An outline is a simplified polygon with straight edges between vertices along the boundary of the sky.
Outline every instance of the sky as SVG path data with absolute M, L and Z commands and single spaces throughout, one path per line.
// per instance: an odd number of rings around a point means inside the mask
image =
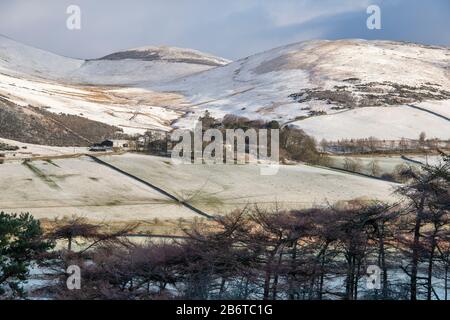
M 0 34 L 14 39 L 20 42 L 65 56 L 84 59 L 101 57 L 121 50 L 150 45 L 164 45 L 191 48 L 234 60 L 290 43 L 314 39 L 330 39 L 355 38 L 396 40 L 450 46 L 450 0 L 233 0 L 46 0 L 35 1 L 23 0 L 0 0 Z M 378 5 L 381 10 L 381 30 L 369 30 L 366 25 L 368 5 Z M 65 24 L 69 16 L 66 9 L 71 5 L 77 5 L 81 10 L 81 30 L 69 30 Z

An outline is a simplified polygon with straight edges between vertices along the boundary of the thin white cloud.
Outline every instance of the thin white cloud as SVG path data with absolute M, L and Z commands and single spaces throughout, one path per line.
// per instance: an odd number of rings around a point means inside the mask
M 275 26 L 279 27 L 283 27 L 292 25 L 305 23 L 318 18 L 328 17 L 350 12 L 360 11 L 365 15 L 365 9 L 369 6 L 370 2 L 369 0 L 327 0 L 320 1 L 314 0 L 288 0 L 286 1 L 271 1 L 265 3 L 265 7 Z

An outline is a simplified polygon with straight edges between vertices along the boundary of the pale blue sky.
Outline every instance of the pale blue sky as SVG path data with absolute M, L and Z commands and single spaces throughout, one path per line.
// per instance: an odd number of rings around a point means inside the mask
M 168 45 L 198 49 L 231 59 L 237 59 L 278 46 L 303 40 L 351 38 L 402 40 L 440 45 L 450 45 L 450 1 L 446 0 L 274 0 L 132 0 L 125 1 L 106 0 L 0 0 L 0 33 L 22 42 L 63 55 L 80 58 L 95 58 L 123 49 L 149 45 Z M 82 30 L 70 32 L 66 27 L 66 9 L 70 4 L 80 5 L 82 12 Z M 366 9 L 371 4 L 378 4 L 382 11 L 382 30 L 373 31 L 366 29 Z

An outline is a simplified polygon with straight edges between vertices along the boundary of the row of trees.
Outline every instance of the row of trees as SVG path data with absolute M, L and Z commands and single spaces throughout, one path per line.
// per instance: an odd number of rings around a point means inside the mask
M 410 152 L 425 152 L 428 150 L 434 150 L 439 148 L 448 149 L 450 148 L 450 140 L 443 141 L 434 138 L 432 139 L 427 139 L 426 134 L 423 132 L 419 134 L 417 139 L 410 139 L 402 138 L 399 140 L 382 140 L 375 137 L 372 137 L 360 139 L 344 139 L 336 141 L 328 141 L 324 139 L 318 144 L 323 152 L 343 153 L 387 153 Z
M 409 166 L 403 163 L 396 165 L 393 170 L 389 172 L 384 170 L 377 159 L 372 159 L 369 163 L 364 163 L 361 158 L 353 158 L 347 157 L 343 159 L 342 165 L 340 165 L 331 159 L 328 164 L 329 167 L 338 167 L 344 170 L 356 173 L 364 174 L 383 179 L 383 180 L 401 183 L 405 182 L 409 179 L 403 174 L 406 170 L 410 170 Z
M 404 200 L 395 204 L 376 202 L 364 203 L 356 201 L 326 208 L 288 211 L 251 208 L 209 221 L 198 221 L 185 231 L 184 239 L 137 244 L 125 237 L 135 226 L 131 226 L 111 234 L 78 218 L 59 226 L 43 237 L 38 224 L 28 216 L 0 216 L 6 223 L 0 223 L 0 242 L 2 257 L 0 261 L 0 284 L 4 296 L 11 293 L 20 294 L 19 283 L 26 278 L 26 266 L 33 261 L 45 267 L 51 280 L 38 294 L 42 297 L 65 299 L 168 299 L 180 298 L 193 299 L 383 299 L 448 299 L 450 260 L 450 158 L 446 157 L 440 165 L 426 166 L 420 171 L 404 170 L 402 174 L 409 180 L 396 191 Z M 68 290 L 66 286 L 67 276 L 65 272 L 70 265 L 78 265 L 82 271 L 82 290 Z M 374 265 L 379 269 L 380 286 L 374 289 L 366 284 L 367 268 Z M 48 250 L 55 241 L 66 244 L 62 249 Z

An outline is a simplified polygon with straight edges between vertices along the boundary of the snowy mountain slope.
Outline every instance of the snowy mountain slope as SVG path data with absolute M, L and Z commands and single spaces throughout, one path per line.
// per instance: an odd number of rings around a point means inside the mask
M 49 52 L 24 45 L 6 37 L 0 35 L 0 73 L 5 73 L 15 75 L 20 74 L 35 77 L 39 77 L 47 79 L 55 79 L 62 78 L 74 71 L 83 65 L 84 61 L 82 60 L 72 59 L 60 56 Z
M 302 128 L 319 139 L 364 138 L 375 136 L 388 139 L 415 138 L 424 130 L 429 138 L 449 139 L 450 125 L 448 119 L 450 112 L 450 49 L 397 42 L 353 40 L 303 42 L 274 49 L 230 63 L 226 60 L 192 50 L 166 47 L 146 47 L 117 52 L 99 59 L 86 61 L 65 58 L 20 44 L 7 38 L 0 37 L 0 96 L 24 108 L 28 106 L 43 107 L 52 112 L 77 115 L 122 128 L 127 133 L 140 133 L 153 128 L 169 130 L 173 127 L 192 127 L 195 120 L 208 109 L 218 119 L 230 113 L 254 119 L 274 120 Z
M 126 86 L 138 84 L 142 82 L 155 83 L 165 82 L 227 64 L 230 61 L 194 50 L 169 47 L 146 47 L 128 50 L 112 54 L 102 58 L 93 60 L 80 60 L 67 58 L 21 44 L 6 37 L 0 36 L 0 72 L 12 75 L 24 75 L 42 78 L 48 80 L 56 80 L 68 83 L 98 85 L 122 85 Z
M 171 122 L 182 116 L 185 110 L 175 107 L 183 105 L 183 97 L 175 94 L 152 92 L 148 90 L 133 88 L 121 88 L 94 86 L 80 86 L 59 83 L 40 79 L 28 79 L 23 77 L 0 74 L 0 97 L 10 101 L 23 108 L 30 106 L 45 108 L 48 112 L 63 113 L 85 117 L 92 120 L 120 127 L 126 133 L 132 134 L 137 133 L 142 133 L 149 129 L 158 129 L 169 130 Z
M 124 60 L 91 60 L 86 62 L 78 69 L 65 78 L 68 81 L 74 83 L 97 85 L 109 85 L 132 86 L 137 86 L 144 82 L 151 84 L 161 83 L 166 82 L 189 75 L 208 70 L 212 67 L 211 66 L 200 64 L 183 63 L 162 61 L 149 61 L 141 60 L 128 59 Z
M 315 130 L 309 130 L 313 134 L 319 136 L 328 136 L 327 128 L 321 124 L 320 115 L 330 115 L 352 109 L 376 106 L 398 106 L 425 102 L 434 104 L 433 110 L 437 113 L 448 114 L 450 106 L 450 50 L 446 48 L 382 41 L 343 40 L 339 41 L 314 41 L 299 43 L 275 49 L 240 60 L 225 66 L 195 75 L 186 77 L 153 89 L 182 93 L 192 104 L 192 113 L 176 124 L 181 127 L 190 127 L 195 119 L 207 109 L 216 117 L 223 117 L 227 112 L 250 118 L 260 118 L 268 120 L 277 120 L 282 123 L 293 123 L 300 127 L 308 121 L 295 121 L 314 116 Z M 422 115 L 416 112 L 410 117 L 411 110 L 405 108 L 405 118 L 396 118 L 399 122 L 384 122 L 370 117 L 377 116 L 382 117 L 386 109 L 376 109 L 363 118 L 355 117 L 354 121 L 374 121 L 373 125 L 382 132 L 384 128 L 399 127 L 394 136 L 402 134 L 402 121 L 413 121 L 408 124 L 410 128 L 403 133 L 407 137 L 415 139 L 423 126 Z M 435 120 L 437 126 L 429 133 L 439 137 L 448 138 L 450 129 L 449 122 Z M 347 137 L 367 137 L 368 132 L 363 131 L 364 123 L 355 123 L 355 127 L 346 127 L 351 131 Z M 337 138 L 343 135 L 332 135 Z
M 150 83 L 160 83 L 229 63 L 226 60 L 192 50 L 166 47 L 134 49 L 97 60 L 84 61 L 66 58 L 21 44 L 8 38 L 0 36 L 0 97 L 8 100 L 25 109 L 29 106 L 42 107 L 51 112 L 76 115 L 122 128 L 127 134 L 142 133 L 149 129 L 158 129 L 169 130 L 171 122 L 182 116 L 185 112 L 182 95 L 154 92 L 144 88 L 134 88 L 133 85 L 143 82 Z M 144 56 L 158 53 L 152 60 Z M 135 52 L 139 52 L 143 57 L 137 57 Z
M 88 146 L 97 141 L 101 141 L 115 135 L 121 129 L 100 122 L 96 122 L 76 115 L 68 115 L 53 113 L 41 108 L 31 107 L 21 107 L 14 104 L 7 100 L 0 98 L 0 137 L 14 140 L 25 141 L 28 143 L 55 146 Z

